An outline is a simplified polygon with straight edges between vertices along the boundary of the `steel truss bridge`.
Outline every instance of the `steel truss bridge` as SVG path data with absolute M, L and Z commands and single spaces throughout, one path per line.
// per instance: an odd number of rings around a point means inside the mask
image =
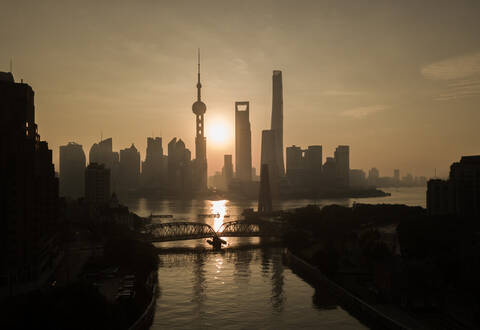
M 151 242 L 162 242 L 208 238 L 231 237 L 280 237 L 283 231 L 283 223 L 264 221 L 255 221 L 237 220 L 223 223 L 217 232 L 209 225 L 204 223 L 190 222 L 177 222 L 153 224 L 149 226 L 146 232 L 147 239 Z

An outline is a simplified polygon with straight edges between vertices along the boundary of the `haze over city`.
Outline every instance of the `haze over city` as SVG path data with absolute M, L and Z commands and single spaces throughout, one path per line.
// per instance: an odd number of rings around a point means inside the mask
M 95 2 L 6 2 L 2 4 L 0 69 L 7 72 L 12 58 L 14 77 L 35 87 L 36 117 L 42 137 L 48 141 L 58 169 L 58 147 L 70 141 L 81 143 L 86 151 L 102 137 L 112 137 L 116 151 L 134 144 L 145 158 L 146 136 L 162 136 L 165 143 L 175 136 L 182 138 L 190 149 L 194 149 L 194 122 L 190 107 L 195 99 L 197 48 L 202 52 L 202 98 L 209 107 L 205 120 L 210 174 L 221 169 L 224 155 L 234 153 L 234 101 L 250 100 L 253 165 L 259 169 L 261 130 L 269 128 L 272 97 L 271 70 L 282 70 L 284 101 L 284 146 L 323 144 L 325 155 L 331 155 L 338 144 L 350 145 L 351 169 L 377 167 L 383 175 L 391 175 L 394 168 L 417 175 L 433 176 L 435 167 L 439 176 L 447 176 L 449 165 L 464 155 L 477 153 L 480 91 L 480 3 L 475 1 L 383 1 L 363 2 L 339 1 L 243 1 L 239 3 L 221 1 L 160 3 L 153 2 L 102 4 Z

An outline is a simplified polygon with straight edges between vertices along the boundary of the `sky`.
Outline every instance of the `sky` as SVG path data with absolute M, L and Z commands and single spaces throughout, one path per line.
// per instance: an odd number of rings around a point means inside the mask
M 284 93 L 284 146 L 323 145 L 324 159 L 332 156 L 336 145 L 350 145 L 350 168 L 378 168 L 381 175 L 393 175 L 393 169 L 400 168 L 402 176 L 409 172 L 414 175 L 447 176 L 450 164 L 464 155 L 480 154 L 480 1 L 408 1 L 320 1 L 227 1 L 41 1 L 3 0 L 0 5 L 0 71 L 9 71 L 11 58 L 15 78 L 31 85 L 35 91 L 36 119 L 42 140 L 48 141 L 58 170 L 59 146 L 72 141 L 82 144 L 87 157 L 92 144 L 103 138 L 112 137 L 116 152 L 135 143 L 144 160 L 147 136 L 162 136 L 165 152 L 172 137 L 182 138 L 194 155 L 195 118 L 190 108 L 196 97 L 196 73 L 197 47 L 202 49 L 202 99 L 206 104 L 207 154 L 210 174 L 221 170 L 224 154 L 234 154 L 234 101 L 250 101 L 253 165 L 259 169 L 261 131 L 270 127 L 273 70 L 282 70 Z M 213 127 L 225 131 L 226 141 L 215 141 Z

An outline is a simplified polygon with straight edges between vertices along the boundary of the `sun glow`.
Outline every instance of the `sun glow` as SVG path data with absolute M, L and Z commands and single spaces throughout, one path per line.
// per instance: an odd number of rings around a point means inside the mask
M 221 145 L 225 145 L 229 139 L 229 135 L 228 126 L 224 120 L 217 119 L 207 124 L 206 131 L 207 138 L 209 143 L 220 146 Z

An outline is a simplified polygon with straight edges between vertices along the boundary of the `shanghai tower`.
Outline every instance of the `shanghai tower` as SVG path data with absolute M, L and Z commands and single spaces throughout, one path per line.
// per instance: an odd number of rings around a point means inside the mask
M 275 153 L 277 168 L 277 174 L 280 176 L 284 176 L 285 171 L 284 170 L 283 143 L 283 96 L 282 75 L 282 71 L 274 70 L 272 78 L 273 82 L 272 89 L 272 109 L 271 126 L 271 130 L 275 132 Z

